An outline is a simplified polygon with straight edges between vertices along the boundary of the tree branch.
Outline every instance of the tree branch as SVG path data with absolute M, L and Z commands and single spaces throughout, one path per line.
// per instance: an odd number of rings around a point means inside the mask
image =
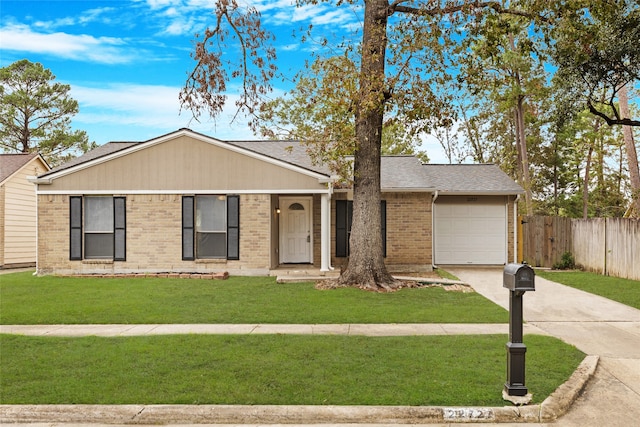
M 590 112 L 598 117 L 602 118 L 609 126 L 618 125 L 625 125 L 629 126 L 640 127 L 640 120 L 635 120 L 627 118 L 611 118 L 606 114 L 600 111 L 594 106 L 590 100 L 589 100 L 587 104 Z
M 482 1 L 464 2 L 461 4 L 447 6 L 443 7 L 425 8 L 402 5 L 406 0 L 395 0 L 389 7 L 389 17 L 396 12 L 411 14 L 419 16 L 434 16 L 444 14 L 449 14 L 462 11 L 467 8 L 484 9 L 493 9 L 496 13 L 542 19 L 546 21 L 546 18 L 522 10 L 505 8 L 497 1 Z

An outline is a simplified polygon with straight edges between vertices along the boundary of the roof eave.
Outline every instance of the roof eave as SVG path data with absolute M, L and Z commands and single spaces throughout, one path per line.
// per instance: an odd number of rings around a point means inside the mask
M 511 190 L 489 191 L 482 191 L 478 190 L 474 191 L 456 190 L 438 190 L 439 195 L 459 195 L 488 196 L 498 196 L 519 195 L 524 193 L 524 190 Z
M 382 187 L 381 190 L 383 192 L 420 192 L 422 193 L 427 192 L 432 193 L 437 191 L 437 189 L 432 187 Z

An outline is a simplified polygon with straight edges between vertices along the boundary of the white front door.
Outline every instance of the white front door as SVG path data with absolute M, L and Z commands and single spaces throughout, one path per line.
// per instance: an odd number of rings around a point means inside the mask
M 280 198 L 280 263 L 308 263 L 312 262 L 312 199 L 310 198 Z

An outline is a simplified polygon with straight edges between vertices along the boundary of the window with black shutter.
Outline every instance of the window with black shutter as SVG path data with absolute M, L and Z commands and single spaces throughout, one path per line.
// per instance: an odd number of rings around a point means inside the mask
M 194 196 L 184 196 L 182 200 L 182 260 L 209 259 L 218 259 L 239 260 L 239 237 L 240 233 L 239 216 L 239 196 L 235 195 L 228 196 L 220 195 L 198 195 Z
M 351 232 L 352 218 L 353 202 L 349 200 L 336 200 L 336 220 L 335 224 L 336 230 L 336 246 L 335 253 L 336 257 L 347 257 L 349 254 L 349 241 Z M 386 235 L 386 200 L 381 200 L 381 228 L 383 248 L 383 256 L 386 256 L 387 252 Z
M 70 260 L 97 259 L 111 259 L 117 261 L 126 261 L 126 197 L 94 196 L 70 196 Z

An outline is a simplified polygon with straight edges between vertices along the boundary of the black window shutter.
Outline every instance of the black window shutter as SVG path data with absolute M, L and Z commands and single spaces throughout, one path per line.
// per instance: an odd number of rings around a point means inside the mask
M 114 197 L 114 261 L 126 261 L 126 197 Z
M 348 231 L 348 225 L 349 219 L 347 214 L 348 210 L 347 206 L 348 202 L 345 200 L 336 200 L 336 237 L 336 244 L 335 253 L 336 257 L 347 257 Z
M 70 260 L 82 260 L 82 196 L 71 196 L 70 199 Z
M 383 253 L 383 257 L 387 257 L 386 226 L 386 200 L 382 200 L 381 203 L 381 227 L 382 237 Z
M 336 257 L 346 257 L 349 253 L 349 240 L 352 223 L 352 216 L 353 202 L 344 200 L 336 200 Z M 381 227 L 383 250 L 383 256 L 387 257 L 386 226 L 386 200 L 381 200 Z
M 195 260 L 194 229 L 194 222 L 195 218 L 194 213 L 194 196 L 183 196 L 182 201 L 182 260 Z
M 240 226 L 239 219 L 240 214 L 239 197 L 238 195 L 227 196 L 227 260 L 239 260 L 239 253 L 240 235 L 239 230 Z

